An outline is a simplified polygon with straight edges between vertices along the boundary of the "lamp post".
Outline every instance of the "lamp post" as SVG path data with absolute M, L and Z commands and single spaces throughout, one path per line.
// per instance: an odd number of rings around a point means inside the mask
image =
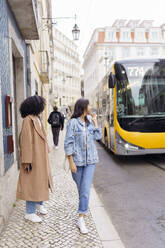
M 113 56 L 111 51 L 108 55 L 107 51 L 106 50 L 104 56 L 104 60 L 105 64 L 104 62 L 105 70 L 106 74 L 107 73 L 110 63 L 113 59 Z
M 49 25 L 57 25 L 57 20 L 66 19 L 74 19 L 75 21 L 75 25 L 74 25 L 72 30 L 73 40 L 79 40 L 80 32 L 80 30 L 77 24 L 77 17 L 76 15 L 73 17 L 63 17 L 47 18 L 42 18 L 42 20 L 46 20 L 46 25 L 49 29 Z M 49 23 L 49 19 L 51 22 L 52 23 Z
M 104 58 L 105 64 L 104 63 L 105 66 L 105 70 L 107 74 L 108 62 L 108 56 L 106 51 L 105 54 Z

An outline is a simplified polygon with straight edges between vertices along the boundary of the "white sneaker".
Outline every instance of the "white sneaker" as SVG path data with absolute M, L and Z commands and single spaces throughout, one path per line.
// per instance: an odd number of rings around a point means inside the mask
M 26 214 L 24 217 L 25 219 L 30 221 L 34 223 L 38 223 L 42 222 L 42 219 L 40 217 L 33 213 L 34 214 Z
M 59 149 L 59 147 L 57 146 L 55 146 L 55 149 Z
M 37 209 L 40 214 L 46 215 L 48 213 L 47 209 L 45 209 L 43 205 L 41 205 L 37 204 Z
M 80 230 L 81 233 L 83 234 L 87 234 L 88 233 L 88 229 L 86 227 L 85 222 L 83 217 L 79 217 L 79 219 L 77 225 Z

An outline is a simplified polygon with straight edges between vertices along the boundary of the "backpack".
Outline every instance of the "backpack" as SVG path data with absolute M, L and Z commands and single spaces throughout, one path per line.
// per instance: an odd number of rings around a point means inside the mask
M 51 123 L 53 127 L 60 127 L 61 123 L 60 120 L 60 115 L 57 113 L 53 113 L 52 115 L 52 119 Z

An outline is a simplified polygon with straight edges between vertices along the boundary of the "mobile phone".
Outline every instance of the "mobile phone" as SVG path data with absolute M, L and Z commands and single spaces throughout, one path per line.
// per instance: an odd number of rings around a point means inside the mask
M 90 115 L 93 117 L 94 114 L 96 118 L 97 116 L 96 112 L 91 112 Z

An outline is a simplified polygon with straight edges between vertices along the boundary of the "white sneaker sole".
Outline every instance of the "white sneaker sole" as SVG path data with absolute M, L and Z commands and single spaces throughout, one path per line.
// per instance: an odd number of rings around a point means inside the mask
M 41 223 L 42 221 L 43 220 L 37 221 L 33 221 L 28 218 L 24 217 L 25 220 L 30 222 L 33 223 Z
M 88 230 L 87 232 L 82 232 L 80 227 L 79 226 L 78 224 L 77 226 L 81 234 L 85 235 L 88 234 Z
M 49 213 L 45 213 L 38 211 L 38 214 L 43 215 L 47 215 Z

